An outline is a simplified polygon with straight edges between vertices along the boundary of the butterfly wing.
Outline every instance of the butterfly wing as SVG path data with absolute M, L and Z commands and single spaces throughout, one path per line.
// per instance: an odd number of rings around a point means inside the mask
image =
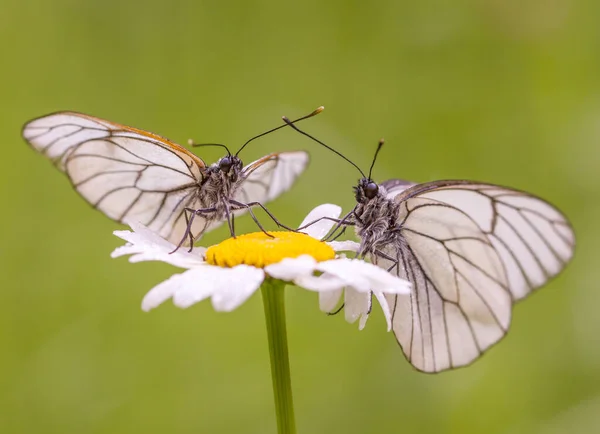
M 398 179 L 393 179 L 382 182 L 380 185 L 386 189 L 386 198 L 391 199 L 395 198 L 396 196 L 412 186 L 416 185 L 416 183 L 410 181 Z
M 152 133 L 75 112 L 60 112 L 29 121 L 23 128 L 23 137 L 38 151 L 53 161 L 57 168 L 66 173 L 77 192 L 95 208 L 100 210 L 110 218 L 120 222 L 131 220 L 139 221 L 170 241 L 179 242 L 187 226 L 184 207 L 199 208 L 199 184 L 202 180 L 205 165 L 202 160 L 185 149 L 169 140 Z M 199 216 L 194 222 L 193 233 L 198 234 L 208 229 L 212 223 Z
M 309 154 L 303 151 L 295 151 L 291 152 L 283 152 L 270 154 L 245 166 L 243 170 L 244 181 L 239 189 L 236 193 L 234 199 L 244 203 L 258 202 L 263 203 L 273 200 L 281 194 L 290 189 L 296 179 L 306 168 L 309 162 Z
M 374 262 L 411 281 L 414 288 L 410 296 L 389 296 L 394 333 L 408 360 L 418 369 L 425 372 L 437 372 L 470 364 L 505 335 L 510 324 L 512 304 L 544 284 L 561 271 L 572 257 L 574 249 L 574 233 L 565 216 L 545 201 L 527 193 L 499 186 L 463 181 L 440 181 L 413 186 L 394 197 L 401 205 L 399 222 L 405 243 L 397 246 L 387 245 L 384 254 L 398 263 L 376 255 Z

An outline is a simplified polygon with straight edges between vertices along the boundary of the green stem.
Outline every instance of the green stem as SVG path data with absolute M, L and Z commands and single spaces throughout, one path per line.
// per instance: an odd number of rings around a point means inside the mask
M 278 434 L 296 434 L 295 424 L 287 343 L 284 296 L 285 282 L 269 279 L 263 283 L 261 288 L 266 320 L 269 347 L 272 378 L 277 422 Z

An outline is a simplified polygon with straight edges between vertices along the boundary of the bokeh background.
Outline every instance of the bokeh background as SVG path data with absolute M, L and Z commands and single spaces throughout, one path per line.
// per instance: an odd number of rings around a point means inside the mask
M 600 3 L 594 0 L 348 1 L 148 1 L 0 0 L 0 140 L 3 146 L 0 161 L 0 433 L 275 433 L 275 427 L 265 327 L 259 294 L 230 315 L 215 313 L 208 302 L 181 311 L 169 303 L 147 314 L 139 309 L 144 292 L 177 270 L 160 263 L 129 264 L 125 259 L 111 260 L 108 254 L 121 242 L 110 233 L 119 226 L 93 210 L 71 189 L 67 179 L 25 144 L 19 134 L 24 121 L 56 110 L 73 109 L 155 132 L 177 141 L 217 141 L 236 147 L 251 136 L 279 124 L 281 115 L 300 116 L 323 104 L 327 110 L 302 126 L 366 168 L 380 136 L 387 141 L 374 175 L 380 181 L 394 176 L 420 181 L 448 178 L 476 179 L 518 187 L 538 194 L 556 204 L 569 215 L 579 237 L 576 258 L 563 275 L 517 307 L 509 337 L 469 368 L 434 376 L 418 373 L 409 366 L 377 312 L 364 331 L 318 311 L 316 295 L 291 288 L 288 298 L 288 323 L 298 433 L 592 433 L 600 427 L 600 305 L 598 253 L 600 238 Z M 254 143 L 241 155 L 249 162 L 271 151 L 304 148 L 312 153 L 312 165 L 289 194 L 272 203 L 271 208 L 283 221 L 296 225 L 314 205 L 331 201 L 349 209 L 353 203 L 351 188 L 359 175 L 350 165 L 290 130 L 284 130 Z M 210 162 L 221 156 L 219 149 L 201 149 L 201 157 Z M 227 236 L 223 227 L 205 238 L 208 244 Z M 255 229 L 246 218 L 236 221 L 241 229 Z

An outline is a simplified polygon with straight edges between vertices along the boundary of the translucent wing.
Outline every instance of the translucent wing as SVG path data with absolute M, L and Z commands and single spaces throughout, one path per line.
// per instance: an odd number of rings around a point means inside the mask
M 408 360 L 420 371 L 436 372 L 469 364 L 505 335 L 510 324 L 512 304 L 542 285 L 561 271 L 573 255 L 574 234 L 566 218 L 555 208 L 543 200 L 524 192 L 498 186 L 460 181 L 440 181 L 413 186 L 395 197 L 401 205 L 399 220 L 405 242 L 397 246 L 388 245 L 383 253 L 397 263 L 378 255 L 373 261 L 411 281 L 415 288 L 410 296 L 388 297 L 393 313 L 393 330 Z
M 235 194 L 235 199 L 244 203 L 258 202 L 263 203 L 273 200 L 281 194 L 289 190 L 296 179 L 305 169 L 309 162 L 309 154 L 303 151 L 273 153 L 251 163 L 244 167 L 244 175 L 245 179 L 241 187 Z
M 184 148 L 158 135 L 75 112 L 60 112 L 30 121 L 23 127 L 23 137 L 39 152 L 51 159 L 58 168 L 66 173 L 76 190 L 91 204 L 112 219 L 121 222 L 131 219 L 142 223 L 171 241 L 179 242 L 186 227 L 185 207 L 199 208 L 199 187 L 205 168 L 204 162 Z M 194 221 L 193 233 L 198 234 L 208 229 L 211 223 L 201 217 Z
M 379 185 L 384 187 L 387 192 L 386 196 L 388 199 L 392 199 L 410 187 L 411 187 L 417 184 L 410 181 L 398 179 L 392 179 L 383 182 Z

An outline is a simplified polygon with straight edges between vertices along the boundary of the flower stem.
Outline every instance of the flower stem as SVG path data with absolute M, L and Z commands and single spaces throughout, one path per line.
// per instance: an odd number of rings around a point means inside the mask
M 270 359 L 275 405 L 278 434 L 296 434 L 291 384 L 287 342 L 284 296 L 285 283 L 274 279 L 266 279 L 261 288 L 266 320 L 270 355 Z

